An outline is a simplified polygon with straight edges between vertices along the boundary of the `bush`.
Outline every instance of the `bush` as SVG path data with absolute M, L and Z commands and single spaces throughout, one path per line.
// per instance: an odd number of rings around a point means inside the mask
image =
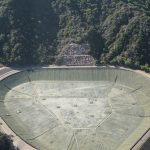
M 150 65 L 146 64 L 144 65 L 143 66 L 142 64 L 141 69 L 147 72 L 150 72 Z
M 0 150 L 16 150 L 16 148 L 13 144 L 13 142 L 10 137 L 11 136 L 9 136 L 5 134 L 0 133 Z M 18 147 L 17 150 L 19 150 Z

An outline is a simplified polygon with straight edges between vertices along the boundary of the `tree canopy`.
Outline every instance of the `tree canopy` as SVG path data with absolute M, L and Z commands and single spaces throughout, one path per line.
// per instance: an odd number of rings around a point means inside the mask
M 84 43 L 89 43 L 91 48 L 90 54 L 93 56 L 98 64 L 107 64 L 120 65 L 139 68 L 150 71 L 150 0 L 71 0 L 1 0 L 0 4 L 0 63 L 9 64 L 18 64 L 22 65 L 31 64 L 43 64 L 47 63 L 49 64 L 54 62 L 56 57 L 59 53 L 66 43 L 74 42 L 79 44 Z

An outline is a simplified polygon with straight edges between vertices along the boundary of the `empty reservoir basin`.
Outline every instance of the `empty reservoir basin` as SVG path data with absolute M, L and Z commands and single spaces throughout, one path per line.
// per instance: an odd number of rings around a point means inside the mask
M 25 70 L 15 74 L 11 75 L 0 81 L 0 114 L 3 119 L 13 131 L 25 141 L 34 147 L 40 150 L 118 150 L 128 150 L 142 135 L 150 126 L 150 79 L 131 70 L 95 67 L 91 68 L 73 68 L 44 68 Z

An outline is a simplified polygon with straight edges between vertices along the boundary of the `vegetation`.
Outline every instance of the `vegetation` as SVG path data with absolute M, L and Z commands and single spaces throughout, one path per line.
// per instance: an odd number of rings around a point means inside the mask
M 91 47 L 90 53 L 96 60 L 97 64 L 109 64 L 125 66 L 133 68 L 140 68 L 150 72 L 150 0 L 77 0 L 6 0 L 0 0 L 0 63 L 7 64 L 19 64 L 23 65 L 28 64 L 38 64 L 53 63 L 55 58 L 66 44 L 71 42 L 78 43 L 89 43 Z
M 7 135 L 0 133 L 0 150 L 20 150 L 18 148 L 14 147 L 14 146 L 10 137 Z

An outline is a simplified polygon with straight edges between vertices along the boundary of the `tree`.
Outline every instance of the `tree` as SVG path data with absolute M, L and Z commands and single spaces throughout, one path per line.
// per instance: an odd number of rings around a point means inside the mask
M 12 141 L 10 137 L 11 136 L 9 136 L 5 134 L 0 133 L 0 150 L 20 150 L 14 146 Z

